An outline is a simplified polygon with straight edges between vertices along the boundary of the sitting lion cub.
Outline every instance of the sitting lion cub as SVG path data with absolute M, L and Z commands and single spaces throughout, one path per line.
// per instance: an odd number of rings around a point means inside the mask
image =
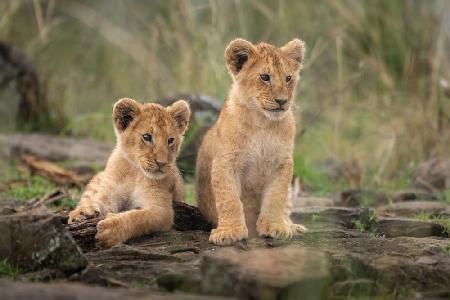
M 234 82 L 228 97 L 223 106 L 218 120 L 205 136 L 198 154 L 196 170 L 197 178 L 197 190 L 199 207 L 204 216 L 217 227 L 211 231 L 210 242 L 219 245 L 226 245 L 247 238 L 249 234 L 278 238 L 289 238 L 294 234 L 302 233 L 307 230 L 301 225 L 293 224 L 289 218 L 290 210 L 289 188 L 293 172 L 293 154 L 295 131 L 295 119 L 291 108 L 296 86 L 303 63 L 305 47 L 302 41 L 295 39 L 280 48 L 264 43 L 255 45 L 243 39 L 236 39 L 230 43 L 225 52 L 225 60 Z
M 169 230 L 173 223 L 173 214 L 172 201 L 183 202 L 183 182 L 175 162 L 190 116 L 190 109 L 186 101 L 180 100 L 165 108 L 158 104 L 149 103 L 141 104 L 131 99 L 121 99 L 114 105 L 113 112 L 114 125 L 117 138 L 117 144 L 107 163 L 106 169 L 93 178 L 82 195 L 77 208 L 69 214 L 69 223 L 99 216 L 107 217 L 98 223 L 96 239 L 101 246 L 108 247 L 124 242 L 130 238 L 157 231 Z

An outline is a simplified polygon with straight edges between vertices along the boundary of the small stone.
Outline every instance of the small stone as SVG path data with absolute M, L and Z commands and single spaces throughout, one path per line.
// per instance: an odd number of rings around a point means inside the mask
M 259 249 L 241 252 L 232 248 L 222 248 L 215 253 L 206 255 L 202 263 L 203 285 L 203 291 L 210 294 L 255 299 L 278 299 L 282 298 L 295 299 L 299 298 L 306 299 L 317 299 L 326 295 L 329 276 L 328 257 L 320 251 L 310 250 L 300 247 L 291 246 L 269 249 Z
M 446 237 L 445 230 L 441 225 L 430 222 L 409 219 L 399 218 L 378 218 L 376 222 L 376 232 L 388 238 L 399 237 L 415 237 L 420 238 L 434 236 L 441 236 Z

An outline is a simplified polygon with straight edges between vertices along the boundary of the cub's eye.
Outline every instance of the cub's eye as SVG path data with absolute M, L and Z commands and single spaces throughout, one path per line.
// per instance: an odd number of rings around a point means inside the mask
M 261 73 L 260 78 L 262 81 L 267 81 L 265 82 L 270 81 L 270 76 L 267 74 L 262 74 Z
M 152 135 L 147 133 L 143 134 L 142 137 L 143 141 L 148 143 L 152 142 Z
M 174 138 L 169 138 L 168 141 L 168 145 L 172 145 L 174 141 Z
M 290 82 L 292 78 L 292 76 L 286 76 L 286 82 Z

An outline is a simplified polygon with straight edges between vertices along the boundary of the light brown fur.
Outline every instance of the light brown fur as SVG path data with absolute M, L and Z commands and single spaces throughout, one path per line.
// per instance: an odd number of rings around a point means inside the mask
M 183 202 L 183 182 L 175 162 L 191 112 L 188 105 L 183 99 L 166 108 L 152 103 L 142 104 L 130 99 L 121 99 L 114 105 L 113 112 L 114 123 L 117 139 L 117 143 L 107 163 L 105 170 L 96 175 L 87 186 L 76 209 L 69 214 L 69 223 L 99 216 L 107 217 L 98 223 L 96 239 L 101 246 L 108 247 L 121 243 L 131 238 L 152 232 L 169 230 L 173 223 L 173 214 L 172 201 L 178 201 Z M 151 141 L 145 141 L 143 135 L 147 133 L 152 135 Z M 169 144 L 169 138 L 173 138 L 173 142 Z
M 304 43 L 299 40 L 293 40 L 280 49 L 265 43 L 254 45 L 242 39 L 231 41 L 225 52 L 225 59 L 234 82 L 228 97 L 223 106 L 218 120 L 205 136 L 198 154 L 196 170 L 197 178 L 197 191 L 200 210 L 208 220 L 218 227 L 211 231 L 210 242 L 224 246 L 257 234 L 277 238 L 289 238 L 294 234 L 307 231 L 303 226 L 292 223 L 289 217 L 290 211 L 289 188 L 291 182 L 293 169 L 293 154 L 295 131 L 295 119 L 291 108 L 296 85 L 303 62 L 304 54 Z M 276 99 L 285 100 L 284 104 L 277 103 Z M 269 75 L 270 79 L 265 81 L 265 75 Z

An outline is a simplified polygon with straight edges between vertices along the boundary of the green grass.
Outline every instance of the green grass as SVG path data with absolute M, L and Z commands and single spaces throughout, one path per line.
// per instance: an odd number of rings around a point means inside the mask
M 326 195 L 340 189 L 351 187 L 375 188 L 387 191 L 409 187 L 413 170 L 418 163 L 435 155 L 445 157 L 450 147 L 450 102 L 439 84 L 440 79 L 450 80 L 449 28 L 445 26 L 450 5 L 448 1 L 385 1 L 353 0 L 308 2 L 279 0 L 241 1 L 196 0 L 134 1 L 132 6 L 116 0 L 74 1 L 37 1 L 33 6 L 24 1 L 0 1 L 0 11 L 6 11 L 1 20 L 0 39 L 16 45 L 28 55 L 36 68 L 43 86 L 43 95 L 48 104 L 52 118 L 64 120 L 55 130 L 62 134 L 90 137 L 109 142 L 114 142 L 111 117 L 112 104 L 119 98 L 131 97 L 141 101 L 155 101 L 162 97 L 184 92 L 204 94 L 223 100 L 232 84 L 223 59 L 224 49 L 231 39 L 240 37 L 253 41 L 266 41 L 280 46 L 295 37 L 304 39 L 307 45 L 307 54 L 296 100 L 299 133 L 295 155 L 295 175 L 300 177 L 308 190 L 317 195 Z M 11 130 L 11 108 L 16 106 L 19 98 L 11 84 L 0 90 L 0 99 L 7 104 L 0 108 L 0 123 Z M 355 165 L 359 168 L 358 181 L 347 178 L 329 179 L 322 168 L 329 161 L 344 165 Z M 192 176 L 193 163 L 183 163 L 182 169 Z M 187 143 L 191 140 L 194 130 L 185 137 Z M 450 197 L 447 191 L 444 198 L 449 201 Z
M 22 186 L 16 187 L 9 190 L 5 192 L 3 198 L 11 198 L 15 200 L 22 201 L 29 200 L 29 199 L 41 197 L 55 189 L 55 185 L 46 179 L 42 177 L 38 176 L 32 176 L 27 179 L 26 185 Z
M 342 182 L 337 182 L 329 177 L 323 172 L 312 164 L 308 163 L 304 157 L 304 156 L 297 152 L 294 155 L 294 176 L 301 178 L 303 186 L 310 192 L 318 196 L 325 196 L 331 193 L 344 188 L 346 184 Z
M 450 217 L 444 216 L 437 216 L 429 214 L 424 213 L 420 213 L 422 214 L 419 214 L 414 217 L 415 219 L 427 222 L 431 222 L 442 226 L 444 231 L 443 233 L 445 233 L 450 236 Z
M 185 183 L 184 187 L 184 191 L 185 203 L 189 204 L 190 205 L 196 206 L 197 204 L 196 196 L 195 183 Z
M 15 278 L 21 273 L 20 269 L 13 265 L 9 263 L 8 262 L 5 258 L 4 260 L 0 260 L 0 277 L 4 277 Z
M 77 203 L 74 199 L 68 198 L 63 198 L 62 200 L 57 203 L 54 204 L 54 207 L 58 209 L 66 209 L 70 210 L 74 209 L 77 205 Z
M 450 243 L 448 244 L 447 245 L 442 247 L 442 251 L 447 254 L 450 255 Z
M 440 192 L 440 197 L 438 198 L 445 202 L 450 204 L 450 189 L 446 189 Z

